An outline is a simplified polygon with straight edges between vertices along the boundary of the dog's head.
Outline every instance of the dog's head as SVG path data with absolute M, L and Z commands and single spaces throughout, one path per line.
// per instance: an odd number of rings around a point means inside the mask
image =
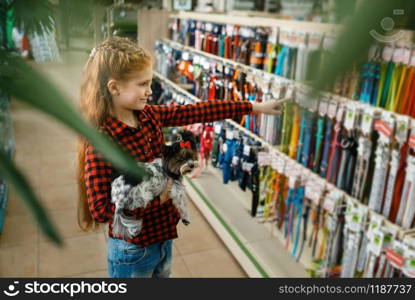
M 170 145 L 165 145 L 163 153 L 163 166 L 170 176 L 178 178 L 180 176 L 193 171 L 198 165 L 197 158 L 197 153 L 195 137 L 191 131 L 185 130 L 181 130 L 176 136 L 174 142 Z

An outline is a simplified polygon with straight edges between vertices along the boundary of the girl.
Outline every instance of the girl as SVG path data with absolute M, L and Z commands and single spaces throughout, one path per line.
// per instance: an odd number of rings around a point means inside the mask
M 148 162 L 160 157 L 164 143 L 161 127 L 181 126 L 194 123 L 211 122 L 254 112 L 277 114 L 283 101 L 273 101 L 265 103 L 238 102 L 232 101 L 211 101 L 195 104 L 170 107 L 145 104 L 147 99 L 152 93 L 151 89 L 153 60 L 148 51 L 139 47 L 127 39 L 118 37 L 111 37 L 93 49 L 84 69 L 83 80 L 81 86 L 80 103 L 81 111 L 88 121 L 99 131 L 106 134 L 132 155 L 137 161 Z M 109 223 L 108 256 L 108 269 L 110 277 L 169 277 L 171 271 L 172 249 L 172 240 L 178 237 L 176 227 L 180 218 L 170 199 L 167 199 L 168 189 L 144 208 L 133 210 L 125 210 L 126 214 L 143 221 L 143 226 L 140 234 L 131 239 L 124 240 L 112 234 L 112 222 L 114 207 L 110 198 L 112 165 L 84 139 L 80 137 L 78 161 L 78 179 L 80 195 L 78 206 L 78 224 L 84 230 L 94 228 L 100 223 Z

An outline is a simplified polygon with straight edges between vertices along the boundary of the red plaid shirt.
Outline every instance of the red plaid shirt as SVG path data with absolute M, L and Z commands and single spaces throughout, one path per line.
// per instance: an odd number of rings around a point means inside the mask
M 133 128 L 110 116 L 106 120 L 100 129 L 106 133 L 134 157 L 137 161 L 148 162 L 161 157 L 164 139 L 161 127 L 181 126 L 195 123 L 212 122 L 251 113 L 252 105 L 248 102 L 222 101 L 207 101 L 201 103 L 177 106 L 166 106 L 162 105 L 156 106 L 148 105 L 141 111 L 135 111 L 138 122 L 138 128 Z M 89 208 L 94 219 L 98 222 L 109 222 L 109 236 L 117 238 L 112 233 L 112 222 L 115 206 L 111 201 L 111 177 L 113 170 L 110 163 L 90 145 L 86 150 L 85 163 L 85 179 Z M 144 221 L 141 233 L 132 239 L 126 239 L 126 241 L 144 247 L 154 243 L 177 238 L 177 232 L 176 227 L 180 218 L 179 213 L 173 205 L 171 199 L 161 205 L 158 196 L 144 208 L 140 208 L 133 211 L 135 217 Z

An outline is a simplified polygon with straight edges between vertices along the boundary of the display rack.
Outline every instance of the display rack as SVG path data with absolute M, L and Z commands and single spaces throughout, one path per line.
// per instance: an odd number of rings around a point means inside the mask
M 247 27 L 277 27 L 291 30 L 307 32 L 318 32 L 330 36 L 335 36 L 339 34 L 343 28 L 343 26 L 338 24 L 322 23 L 316 22 L 300 21 L 279 19 L 262 17 L 239 16 L 233 15 L 199 13 L 182 11 L 177 14 L 170 15 L 170 18 L 175 19 L 190 19 L 205 22 L 220 24 L 239 25 Z M 400 30 L 400 41 L 412 43 L 414 36 L 414 31 L 410 30 Z
M 171 15 L 170 18 L 189 19 L 220 24 L 240 25 L 254 27 L 283 27 L 295 30 L 317 31 L 331 35 L 337 33 L 341 28 L 341 26 L 334 24 L 320 23 L 303 21 L 285 20 L 261 17 L 248 17 L 232 15 L 216 14 L 208 14 L 189 12 L 180 12 L 179 14 Z
M 265 140 L 231 120 L 225 120 L 231 127 L 258 141 L 272 153 L 283 159 L 286 165 L 301 170 L 301 178 L 318 178 L 316 182 L 323 182 L 327 191 L 335 191 L 343 195 L 343 208 L 352 204 L 360 211 L 368 211 L 362 224 L 360 231 L 364 232 L 367 227 L 370 234 L 374 218 L 380 220 L 381 228 L 396 232 L 396 242 L 404 244 L 409 247 L 405 254 L 407 264 L 413 262 L 410 248 L 414 249 L 415 243 L 412 230 L 407 230 L 393 223 L 358 200 L 350 196 L 317 174 L 306 168 L 298 162 L 280 151 L 277 147 L 269 144 Z M 279 20 L 267 18 L 248 17 L 238 16 L 182 12 L 169 18 L 174 19 L 184 19 L 208 23 L 231 25 L 237 25 L 241 27 L 262 27 L 277 28 L 287 31 L 321 35 L 332 40 L 339 35 L 342 29 L 341 25 L 285 20 Z M 309 82 L 300 82 L 276 75 L 212 54 L 166 39 L 160 41 L 171 48 L 186 52 L 194 56 L 199 56 L 207 59 L 212 65 L 229 66 L 234 69 L 253 75 L 257 80 L 264 80 L 264 83 L 283 83 L 287 87 L 292 88 L 303 93 L 310 90 Z M 371 113 L 379 112 L 383 115 L 401 120 L 407 118 L 409 123 L 409 128 L 414 128 L 415 120 L 407 116 L 349 98 L 332 93 L 324 93 L 324 97 L 338 101 L 342 106 L 358 108 Z M 172 88 L 173 98 L 181 104 L 202 101 L 182 89 L 176 84 L 159 74 L 155 74 L 158 78 Z M 414 35 L 413 31 L 406 30 L 401 32 L 400 40 L 391 44 L 392 48 L 403 41 L 403 45 L 411 45 Z M 265 223 L 265 227 L 270 230 L 272 234 L 278 237 L 279 233 L 271 223 Z M 389 251 L 397 253 L 394 245 L 393 248 L 388 248 L 382 259 L 390 255 Z M 303 261 L 303 256 L 300 261 L 304 267 L 310 266 L 309 262 Z M 410 272 L 404 274 L 411 277 L 415 276 Z M 307 180 L 308 184 L 312 183 L 315 179 Z M 300 106 L 305 102 L 297 101 Z M 346 268 L 344 273 L 348 274 Z M 283 237 L 279 236 L 282 242 Z
M 270 144 L 260 137 L 241 126 L 232 120 L 224 120 L 236 129 L 260 142 L 269 151 L 274 151 L 287 162 L 289 162 L 290 166 L 294 166 L 299 169 L 304 177 L 311 176 L 315 176 L 319 177 L 321 181 L 324 181 L 328 190 L 334 190 L 344 195 L 344 199 L 351 201 L 358 207 L 364 208 L 368 210 L 368 220 L 375 216 L 382 220 L 382 226 L 393 230 L 397 233 L 396 237 L 400 240 L 411 232 L 411 230 L 405 230 L 399 226 L 393 223 L 380 214 L 377 213 L 369 209 L 367 205 L 363 204 L 356 199 L 348 195 L 343 191 L 339 189 L 334 185 L 326 181 L 326 179 L 319 176 L 296 161 L 280 151 L 277 147 Z M 179 94 L 178 98 L 183 99 L 189 103 L 193 103 L 203 101 L 181 88 L 175 83 L 156 72 L 154 76 L 175 90 Z M 283 242 L 283 237 L 271 224 L 265 223 L 265 225 L 273 235 L 277 237 Z M 302 258 L 301 262 L 303 266 L 310 266 L 310 261 Z M 248 213 L 245 218 L 249 219 Z
M 235 128 L 258 141 L 263 145 L 270 151 L 274 151 L 284 158 L 284 160 L 296 165 L 296 167 L 302 170 L 302 173 L 310 174 L 313 172 L 308 169 L 298 162 L 279 150 L 278 147 L 272 145 L 267 142 L 263 139 L 257 135 L 251 132 L 245 128 L 234 121 L 226 118 L 225 122 L 229 123 Z M 179 87 L 177 84 L 166 78 L 157 72 L 154 72 L 154 75 L 160 80 L 168 85 L 172 87 L 179 93 L 183 95 L 188 99 L 192 99 L 190 103 L 201 102 L 202 100 L 194 96 L 187 91 Z M 402 236 L 405 231 L 399 226 L 391 222 L 382 215 L 377 213 L 373 211 L 369 211 L 370 216 L 375 215 L 383 219 L 385 224 L 390 227 L 396 229 L 399 234 L 397 236 Z M 325 182 L 329 190 L 336 190 L 342 194 L 346 194 L 331 183 Z M 356 205 L 368 207 L 363 204 L 353 197 L 347 196 L 350 200 L 352 200 Z M 326 179 L 315 173 L 312 174 L 319 177 L 322 180 L 326 181 Z
M 240 69 L 245 72 L 248 73 L 258 74 L 263 77 L 267 77 L 273 79 L 289 84 L 294 85 L 299 88 L 309 88 L 308 84 L 297 81 L 280 76 L 261 70 L 252 67 L 229 59 L 223 58 L 219 56 L 201 51 L 196 49 L 192 47 L 186 46 L 168 39 L 161 39 L 160 42 L 170 46 L 170 47 L 175 49 L 184 51 L 207 58 L 225 66 L 230 66 L 234 68 Z M 380 107 L 375 107 L 370 105 L 353 99 L 338 95 L 333 93 L 327 92 L 326 94 L 330 96 L 333 99 L 345 103 L 350 102 L 354 102 L 359 104 L 363 108 L 372 108 L 377 110 L 381 112 L 386 112 L 396 117 L 401 116 L 407 117 L 411 119 L 411 123 L 415 125 L 415 119 L 411 118 L 408 116 L 393 112 Z

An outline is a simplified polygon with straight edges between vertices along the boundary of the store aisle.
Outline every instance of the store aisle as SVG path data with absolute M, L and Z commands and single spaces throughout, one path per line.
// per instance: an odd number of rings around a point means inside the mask
M 76 204 L 77 190 L 74 178 L 76 149 L 76 135 L 48 117 L 25 105 L 13 102 L 13 116 L 16 144 L 16 162 L 27 177 L 45 206 L 64 240 L 65 247 L 60 249 L 53 245 L 42 235 L 29 214 L 12 191 L 10 195 L 3 233 L 0 237 L 0 277 L 106 277 L 106 230 L 103 226 L 97 233 L 84 233 L 79 230 L 76 221 Z M 172 277 L 245 277 L 247 276 L 197 209 L 191 203 L 192 224 L 187 227 L 179 225 L 179 239 L 175 241 L 174 251 L 173 272 Z M 35 66 L 41 69 L 76 103 L 79 91 L 80 68 L 87 58 L 87 54 L 78 53 L 64 53 L 65 63 L 46 63 Z

